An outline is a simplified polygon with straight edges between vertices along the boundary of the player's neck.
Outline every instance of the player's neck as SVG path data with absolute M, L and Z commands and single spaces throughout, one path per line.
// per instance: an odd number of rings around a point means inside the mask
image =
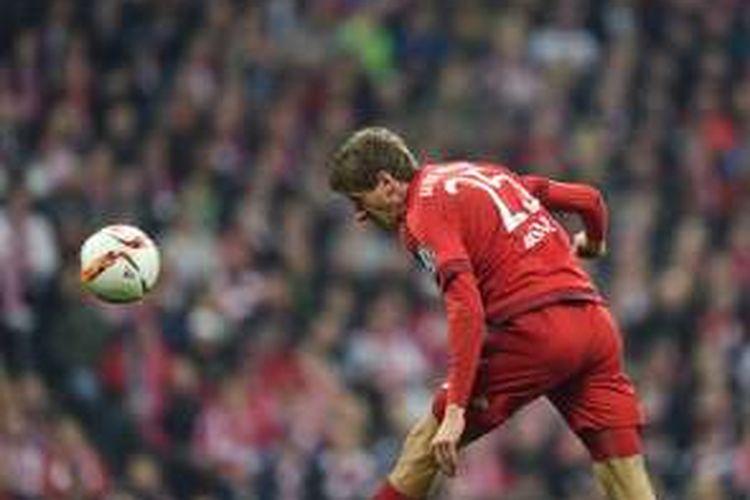
M 401 182 L 397 185 L 395 194 L 397 210 L 399 214 L 399 218 L 402 219 L 405 217 L 408 202 L 409 182 Z

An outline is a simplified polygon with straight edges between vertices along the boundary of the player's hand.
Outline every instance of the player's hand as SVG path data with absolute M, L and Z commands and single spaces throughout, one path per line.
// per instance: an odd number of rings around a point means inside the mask
M 441 424 L 431 442 L 431 449 L 440 468 L 445 475 L 451 477 L 455 476 L 458 463 L 458 444 L 465 427 L 464 409 L 454 404 L 449 404 L 446 409 L 444 417 Z
M 573 238 L 573 245 L 576 255 L 581 258 L 591 259 L 601 257 L 606 254 L 606 242 L 602 241 L 598 242 L 594 241 L 589 241 L 585 231 L 578 231 Z

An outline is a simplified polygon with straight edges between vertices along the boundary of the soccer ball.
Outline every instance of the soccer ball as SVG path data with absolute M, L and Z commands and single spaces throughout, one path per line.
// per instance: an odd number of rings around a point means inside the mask
M 148 236 L 138 228 L 130 225 L 110 225 L 99 230 L 87 238 L 80 250 L 80 273 L 82 286 L 102 300 L 114 303 L 123 303 L 132 302 L 140 299 L 153 288 L 158 278 L 160 267 L 160 256 L 158 248 Z

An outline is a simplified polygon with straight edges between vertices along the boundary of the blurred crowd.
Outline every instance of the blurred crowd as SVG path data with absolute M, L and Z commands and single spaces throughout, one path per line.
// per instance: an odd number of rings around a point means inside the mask
M 432 391 L 445 373 L 445 324 L 438 295 L 429 278 L 416 272 L 394 243 L 377 231 L 354 227 L 346 201 L 331 196 L 326 187 L 325 157 L 348 132 L 364 124 L 384 124 L 402 133 L 423 160 L 492 159 L 522 171 L 596 184 L 605 193 L 610 210 L 609 257 L 589 267 L 623 326 L 629 369 L 639 388 L 649 421 L 644 431 L 646 453 L 661 499 L 736 500 L 750 496 L 750 6 L 745 0 L 460 0 L 264 0 L 7 0 L 0 10 L 0 498 L 365 499 L 387 471 L 409 424 L 428 410 Z M 436 486 L 441 499 L 596 499 L 586 452 L 543 400 L 464 453 L 459 477 Z M 148 300 L 133 306 L 107 306 L 80 292 L 77 250 L 90 231 L 114 222 L 135 223 L 157 238 L 163 254 L 163 275 Z

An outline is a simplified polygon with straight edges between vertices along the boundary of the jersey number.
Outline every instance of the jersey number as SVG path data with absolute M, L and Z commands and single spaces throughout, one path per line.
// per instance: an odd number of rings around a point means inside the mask
M 509 175 L 500 173 L 489 176 L 474 168 L 469 167 L 466 171 L 448 179 L 444 183 L 446 192 L 453 195 L 457 194 L 459 183 L 469 184 L 486 192 L 496 207 L 507 232 L 512 232 L 528 219 L 529 215 L 538 211 L 541 205 L 539 201 L 530 194 L 522 185 Z

